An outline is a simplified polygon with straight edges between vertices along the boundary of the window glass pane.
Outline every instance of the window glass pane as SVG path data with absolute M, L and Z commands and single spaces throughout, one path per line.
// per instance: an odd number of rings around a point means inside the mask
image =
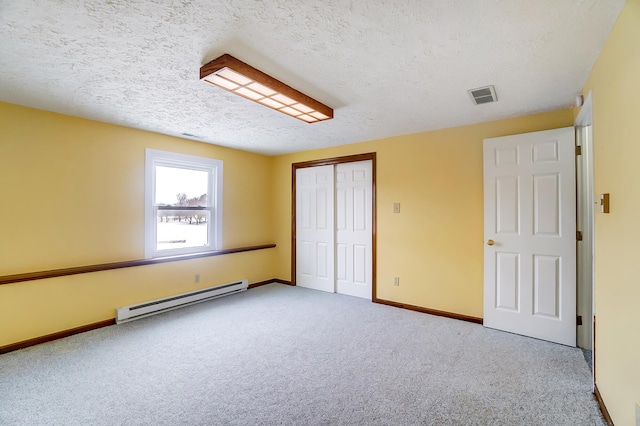
M 156 205 L 176 205 L 207 206 L 207 197 L 209 172 L 205 171 L 163 166 L 156 166 L 156 178 L 155 199 Z
M 200 206 L 208 206 L 209 202 L 207 193 L 209 182 L 209 171 L 196 170 L 165 166 L 156 166 L 156 205 L 162 205 L 195 207 Z M 157 219 L 157 250 L 164 250 L 191 247 L 201 247 L 209 245 L 208 236 L 208 228 L 210 220 L 209 211 L 205 210 L 158 210 Z
M 209 246 L 208 229 L 210 221 L 210 211 L 206 210 L 158 210 L 157 219 L 157 250 L 166 250 L 180 248 Z

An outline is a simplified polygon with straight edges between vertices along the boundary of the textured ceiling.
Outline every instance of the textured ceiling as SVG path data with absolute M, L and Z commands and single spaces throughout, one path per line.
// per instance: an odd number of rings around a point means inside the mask
M 474 123 L 569 107 L 578 93 L 625 2 L 621 0 L 402 0 L 326 0 L 321 2 L 289 0 L 0 0 L 0 100 L 8 102 L 170 135 L 193 134 L 210 143 L 272 155 Z M 335 119 L 309 125 L 198 80 L 200 66 L 226 52 L 334 108 Z M 474 106 L 466 90 L 492 84 L 496 87 L 498 103 Z

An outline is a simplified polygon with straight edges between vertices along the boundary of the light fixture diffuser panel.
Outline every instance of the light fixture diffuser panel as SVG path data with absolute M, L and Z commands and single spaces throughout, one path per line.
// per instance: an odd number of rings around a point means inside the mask
M 248 85 L 248 88 L 257 92 L 263 95 L 264 96 L 271 96 L 276 94 L 277 92 L 259 83 L 253 83 Z
M 317 112 L 314 111 L 309 114 L 319 120 L 326 120 L 333 117 L 329 117 L 321 113 Z
M 310 123 L 318 121 L 319 120 L 315 118 L 305 114 L 295 117 Z
M 302 114 L 302 112 L 290 107 L 283 107 L 285 108 L 281 108 L 280 111 L 293 116 L 297 116 Z
M 280 112 L 298 119 L 304 122 L 310 123 L 328 120 L 333 118 L 333 109 L 306 95 L 292 88 L 270 76 L 226 54 L 202 66 L 200 70 L 200 78 L 215 85 L 245 98 L 262 104 Z
M 308 113 L 313 112 L 313 109 L 306 106 L 306 105 L 298 103 L 299 104 L 296 104 L 292 105 L 292 107 L 305 113 Z
M 292 105 L 296 103 L 296 101 L 286 96 L 279 93 L 274 95 L 271 98 L 286 105 Z
M 285 107 L 285 105 L 273 100 L 269 98 L 263 98 L 258 101 L 274 109 L 278 110 L 284 107 Z
M 247 85 L 253 81 L 251 79 L 228 68 L 225 68 L 217 73 L 218 75 L 230 80 L 235 83 L 242 86 Z
M 217 74 L 213 74 L 205 78 L 205 80 L 211 83 L 221 87 L 227 90 L 233 90 L 239 88 L 238 84 L 232 82 L 217 75 Z
M 256 92 L 247 88 L 248 87 L 241 87 L 233 91 L 252 100 L 258 100 L 263 98 L 264 96 L 259 93 Z

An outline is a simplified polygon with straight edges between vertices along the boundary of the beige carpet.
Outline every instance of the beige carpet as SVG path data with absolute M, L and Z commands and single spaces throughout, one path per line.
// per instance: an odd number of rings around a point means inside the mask
M 581 350 L 484 328 L 479 325 L 373 304 L 366 300 L 275 284 L 271 284 L 242 293 L 121 325 L 109 327 L 0 356 L 0 424 L 5 425 L 570 425 L 603 425 L 591 389 L 591 374 Z

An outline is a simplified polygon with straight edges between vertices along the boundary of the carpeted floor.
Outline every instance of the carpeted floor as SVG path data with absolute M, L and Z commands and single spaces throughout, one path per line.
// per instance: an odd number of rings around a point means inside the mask
M 591 373 L 581 350 L 488 329 L 473 324 L 375 304 L 362 299 L 276 284 L 271 284 L 242 293 L 133 322 L 97 330 L 0 356 L 0 424 L 5 425 L 572 425 L 604 425 L 591 391 Z
M 591 372 L 593 373 L 593 354 L 591 350 L 582 349 L 583 355 Z

